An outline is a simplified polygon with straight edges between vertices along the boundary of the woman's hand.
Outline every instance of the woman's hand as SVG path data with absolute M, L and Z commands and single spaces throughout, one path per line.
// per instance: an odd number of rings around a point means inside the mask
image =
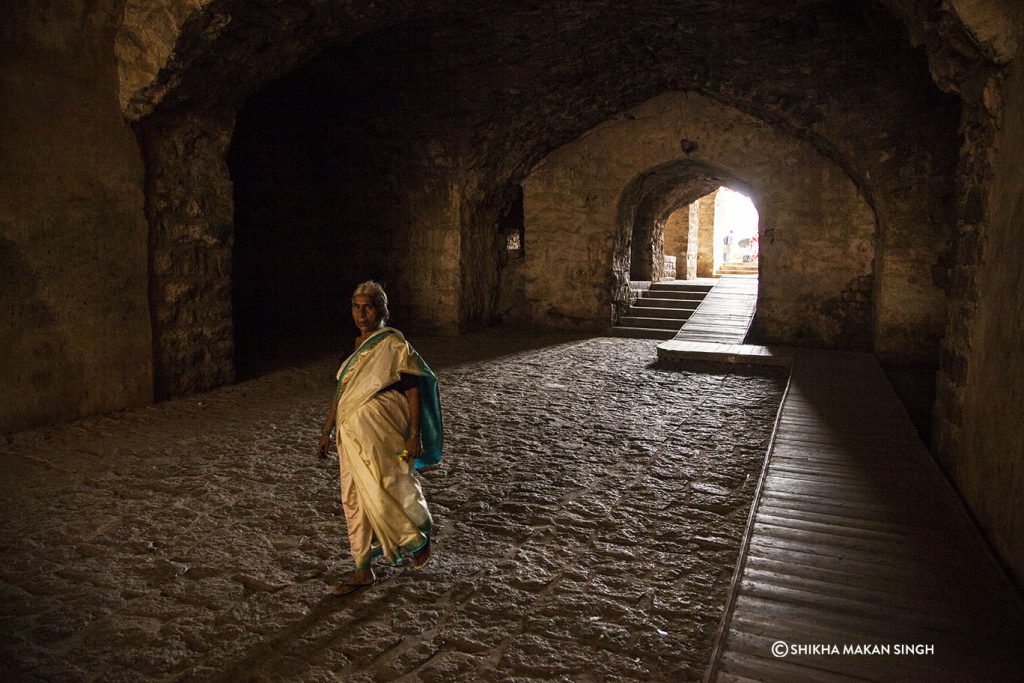
M 317 449 L 317 453 L 320 459 L 327 459 L 330 449 L 331 440 L 329 435 L 321 435 Z
M 405 462 L 412 462 L 423 454 L 423 450 L 420 437 L 418 434 L 409 438 L 405 442 L 405 452 L 406 450 Z

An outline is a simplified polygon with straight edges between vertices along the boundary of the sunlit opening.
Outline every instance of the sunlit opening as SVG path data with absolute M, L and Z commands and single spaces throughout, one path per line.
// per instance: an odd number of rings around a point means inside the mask
M 714 233 L 715 246 L 715 272 L 719 270 L 720 266 L 726 263 L 757 263 L 759 256 L 758 223 L 758 213 L 749 197 L 722 186 L 716 196 Z

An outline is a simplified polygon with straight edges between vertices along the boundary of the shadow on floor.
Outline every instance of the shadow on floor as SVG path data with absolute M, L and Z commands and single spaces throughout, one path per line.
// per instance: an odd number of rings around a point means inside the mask
M 595 333 L 583 333 L 540 331 L 517 328 L 495 327 L 454 336 L 408 333 L 407 338 L 434 370 L 471 362 L 482 362 L 541 348 L 579 341 L 599 336 Z M 341 361 L 353 350 L 355 335 L 322 334 L 261 339 L 256 347 L 250 342 L 246 357 L 235 355 L 237 381 L 253 379 L 287 367 L 302 366 L 330 359 Z

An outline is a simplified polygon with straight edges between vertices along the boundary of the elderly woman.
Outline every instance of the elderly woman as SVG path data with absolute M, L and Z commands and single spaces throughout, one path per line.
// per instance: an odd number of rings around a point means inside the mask
M 441 459 L 442 423 L 436 377 L 397 329 L 384 326 L 388 318 L 387 297 L 381 285 L 370 281 L 358 285 L 351 299 L 351 314 L 359 332 L 354 351 L 342 364 L 336 375 L 337 387 L 321 435 L 317 453 L 325 458 L 330 446 L 330 431 L 334 428 L 340 465 L 341 493 L 355 569 L 338 588 L 335 594 L 345 594 L 375 581 L 371 560 L 379 555 L 395 565 L 408 553 L 413 567 L 419 570 L 429 562 L 432 519 L 414 470 L 437 463 Z

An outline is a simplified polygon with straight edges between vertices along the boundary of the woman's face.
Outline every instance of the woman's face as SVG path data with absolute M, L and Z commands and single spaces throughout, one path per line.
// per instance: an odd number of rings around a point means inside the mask
M 371 297 L 364 295 L 358 295 L 352 298 L 351 310 L 353 319 L 356 326 L 363 334 L 374 331 L 382 326 L 382 314 L 373 304 Z

